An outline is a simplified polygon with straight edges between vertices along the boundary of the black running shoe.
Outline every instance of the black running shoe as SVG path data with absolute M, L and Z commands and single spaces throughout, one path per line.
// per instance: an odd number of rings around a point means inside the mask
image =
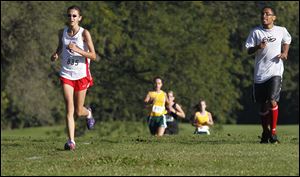
M 269 141 L 270 143 L 275 144 L 279 144 L 280 142 L 277 137 L 277 135 L 271 135 Z
M 270 136 L 270 132 L 263 132 L 262 135 L 260 143 L 263 144 L 267 144 L 269 142 Z
M 262 137 L 260 143 L 261 144 L 267 144 L 268 143 L 268 139 Z

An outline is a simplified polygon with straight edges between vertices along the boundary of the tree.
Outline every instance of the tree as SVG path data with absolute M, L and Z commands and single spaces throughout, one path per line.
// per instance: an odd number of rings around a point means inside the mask
M 4 93 L 4 97 L 8 100 L 4 108 L 5 114 L 0 114 L 8 116 L 2 119 L 9 119 L 6 123 L 10 122 L 12 128 L 18 127 L 51 124 L 55 123 L 54 115 L 59 113 L 59 108 L 57 108 L 57 94 L 58 90 L 54 89 L 56 86 L 53 80 L 54 75 L 51 75 L 52 70 L 50 66 L 50 54 L 53 50 L 53 45 L 56 45 L 57 33 L 58 26 L 62 22 L 57 18 L 57 14 L 60 14 L 63 3 L 51 2 L 1 2 L 1 92 Z M 49 8 L 49 6 L 54 8 Z
M 254 123 L 258 122 L 256 111 L 251 100 L 254 57 L 248 55 L 244 47 L 245 41 L 251 29 L 260 23 L 259 16 L 261 7 L 267 4 L 272 6 L 279 12 L 277 22 L 280 26 L 286 26 L 293 38 L 289 54 L 289 59 L 285 64 L 284 80 L 281 101 L 280 117 L 288 117 L 284 120 L 294 123 L 298 121 L 299 113 L 299 67 L 299 26 L 299 2 L 218 2 L 212 1 L 193 2 L 115 1 L 111 2 L 76 2 L 82 9 L 83 20 L 81 25 L 90 31 L 97 54 L 101 57 L 100 62 L 91 62 L 91 70 L 95 85 L 89 89 L 86 102 L 94 108 L 93 114 L 98 121 L 115 120 L 143 120 L 148 115 L 143 108 L 143 100 L 146 94 L 152 87 L 152 79 L 159 74 L 165 79 L 164 91 L 173 90 L 178 100 L 182 105 L 188 117 L 192 115 L 194 105 L 202 98 L 206 100 L 209 110 L 219 122 L 232 123 Z M 65 21 L 63 17 L 67 8 L 75 2 L 7 2 L 3 1 L 1 6 L 1 127 L 19 127 L 41 125 L 47 125 L 62 122 L 65 118 L 64 103 L 59 81 L 59 62 L 50 63 L 49 57 L 56 48 L 58 42 L 57 31 L 63 27 Z M 284 10 L 284 15 L 280 14 Z

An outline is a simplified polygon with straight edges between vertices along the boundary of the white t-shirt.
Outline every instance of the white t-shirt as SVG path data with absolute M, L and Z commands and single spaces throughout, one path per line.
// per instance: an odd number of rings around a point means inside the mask
M 63 45 L 62 55 L 60 76 L 70 80 L 77 80 L 88 76 L 89 78 L 90 74 L 89 66 L 90 64 L 90 59 L 86 58 L 80 54 L 76 52 L 70 51 L 72 50 L 67 49 L 67 47 L 71 42 L 76 44 L 76 46 L 83 50 L 88 51 L 88 48 L 86 44 L 83 40 L 82 34 L 83 35 L 84 28 L 80 27 L 79 31 L 72 37 L 67 34 L 68 27 L 65 27 L 63 33 L 62 41 Z
M 255 46 L 260 44 L 262 41 L 266 41 L 267 43 L 265 48 L 256 51 L 255 61 L 254 76 L 254 83 L 262 83 L 274 76 L 280 76 L 282 77 L 284 69 L 283 62 L 278 56 L 281 52 L 282 44 L 291 44 L 291 37 L 286 28 L 274 25 L 272 29 L 265 29 L 261 26 L 255 27 L 250 33 L 247 39 L 245 46 L 248 49 Z

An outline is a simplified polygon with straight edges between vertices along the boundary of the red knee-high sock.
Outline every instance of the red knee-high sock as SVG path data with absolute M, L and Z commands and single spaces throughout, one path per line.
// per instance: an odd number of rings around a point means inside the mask
M 269 116 L 269 112 L 270 112 L 269 110 L 265 112 L 261 112 L 259 113 L 261 118 L 261 123 L 263 130 L 263 132 L 269 132 L 269 128 L 268 127 L 270 123 Z
M 272 108 L 271 107 L 270 113 L 271 111 L 271 123 L 270 121 L 271 131 L 272 135 L 275 135 L 276 133 L 276 129 L 278 117 L 278 105 L 276 106 Z

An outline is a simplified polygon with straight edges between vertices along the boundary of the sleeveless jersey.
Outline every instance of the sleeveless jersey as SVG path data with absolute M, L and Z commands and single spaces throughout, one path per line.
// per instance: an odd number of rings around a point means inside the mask
M 167 115 L 166 116 L 167 122 L 173 122 L 173 121 L 178 119 L 178 115 L 172 112 L 171 113 L 169 109 L 168 108 L 168 107 L 166 107 Z M 174 105 L 173 103 L 172 108 L 176 110 L 176 104 L 178 103 L 174 102 Z
M 206 110 L 204 115 L 203 116 L 200 112 L 196 112 L 195 115 L 194 119 L 195 119 L 198 125 L 202 125 L 209 121 L 209 118 L 208 113 Z
M 151 111 L 150 116 L 161 116 L 167 113 L 166 108 L 165 110 L 166 93 L 164 91 L 160 91 L 158 94 L 156 91 L 153 91 L 149 92 L 149 93 L 151 100 L 153 100 L 152 110 Z
M 282 44 L 291 44 L 291 37 L 286 28 L 274 25 L 272 29 L 265 29 L 261 26 L 254 28 L 250 33 L 247 39 L 245 46 L 248 49 L 255 46 L 260 44 L 262 41 L 266 41 L 266 47 L 262 49 L 257 50 L 255 58 L 254 79 L 254 83 L 262 83 L 274 76 L 281 76 L 282 77 L 284 69 L 283 62 L 278 56 L 281 52 Z
M 69 49 L 67 49 L 67 46 L 71 43 L 75 43 L 77 47 L 78 47 L 83 50 L 88 51 L 88 48 L 86 44 L 83 40 L 82 34 L 83 35 L 84 28 L 80 27 L 79 31 L 72 37 L 67 34 L 68 27 L 65 27 L 63 32 L 62 41 L 62 56 L 61 65 L 60 76 L 70 80 L 77 80 L 86 77 L 90 78 L 91 76 L 89 68 L 90 63 L 90 59 L 86 58 L 80 54 L 76 52 L 74 52 Z

